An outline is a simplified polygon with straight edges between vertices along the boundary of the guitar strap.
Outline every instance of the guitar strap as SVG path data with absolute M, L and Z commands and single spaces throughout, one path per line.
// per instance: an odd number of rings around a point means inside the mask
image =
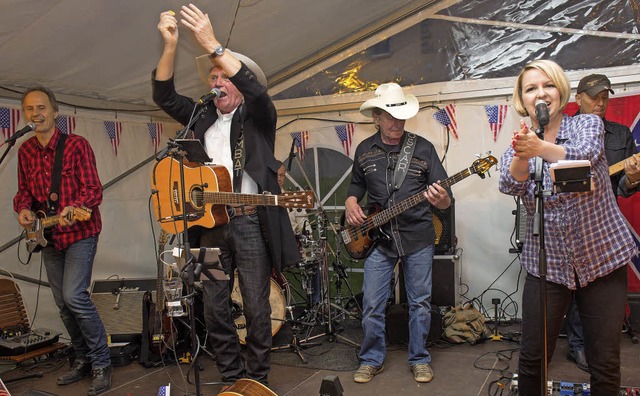
M 62 132 L 56 148 L 56 153 L 54 161 L 50 190 L 47 201 L 48 216 L 51 216 L 56 214 L 59 205 L 61 176 L 62 162 L 64 148 L 67 135 Z
M 233 154 L 233 171 L 234 175 L 233 182 L 233 192 L 240 193 L 242 184 L 242 179 L 245 162 L 245 151 L 243 131 L 244 129 L 245 113 L 244 104 L 241 104 L 238 108 L 239 119 L 240 125 L 240 134 L 237 141 Z
M 398 190 L 401 186 L 408 172 L 409 166 L 415 149 L 416 141 L 416 135 L 412 133 L 407 132 L 402 146 L 399 153 L 393 179 L 394 192 Z

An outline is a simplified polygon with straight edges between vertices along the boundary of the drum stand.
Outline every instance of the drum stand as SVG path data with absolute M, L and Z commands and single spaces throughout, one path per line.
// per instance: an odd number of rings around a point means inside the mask
M 292 306 L 287 306 L 286 309 L 289 315 L 290 319 L 286 319 L 284 323 L 290 323 L 292 331 L 292 338 L 289 344 L 283 346 L 271 348 L 271 351 L 275 351 L 287 349 L 297 354 L 303 364 L 307 364 L 308 362 L 301 351 L 307 347 L 311 347 L 321 345 L 320 343 L 310 342 L 306 339 L 300 340 L 298 336 L 305 326 L 312 328 L 313 327 L 313 323 L 302 322 L 293 318 Z

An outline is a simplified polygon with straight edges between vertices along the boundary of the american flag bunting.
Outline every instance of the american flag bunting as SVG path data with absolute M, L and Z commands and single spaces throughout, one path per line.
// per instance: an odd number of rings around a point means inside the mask
M 335 126 L 336 132 L 342 144 L 346 156 L 350 156 L 350 149 L 352 145 L 353 136 L 355 131 L 355 126 L 352 122 L 347 124 Z
M 447 128 L 447 129 L 456 139 L 460 138 L 458 136 L 456 115 L 455 104 L 449 104 L 444 108 L 439 110 L 433 114 L 434 119 Z
M 5 139 L 9 138 L 15 133 L 18 128 L 17 127 L 20 121 L 20 110 L 16 109 L 0 108 L 0 127 Z
M 490 128 L 492 132 L 494 142 L 496 142 L 499 134 L 502 128 L 504 120 L 506 116 L 508 109 L 508 105 L 488 105 L 484 106 L 485 110 L 488 120 Z
M 104 121 L 104 123 L 108 136 L 111 141 L 114 153 L 117 157 L 118 151 L 118 147 L 120 143 L 120 139 L 122 131 L 122 123 L 115 121 Z
M 300 160 L 304 160 L 304 154 L 307 146 L 309 131 L 303 131 L 301 132 L 297 132 L 291 133 L 291 136 L 294 141 L 295 147 Z
M 60 129 L 62 133 L 68 134 L 72 134 L 75 130 L 76 126 L 76 118 L 72 116 L 67 116 L 59 115 L 56 120 L 56 126 Z
M 152 143 L 154 147 L 154 152 L 156 152 L 157 154 L 158 149 L 161 139 L 163 127 L 162 123 L 147 123 L 147 125 L 149 133 Z

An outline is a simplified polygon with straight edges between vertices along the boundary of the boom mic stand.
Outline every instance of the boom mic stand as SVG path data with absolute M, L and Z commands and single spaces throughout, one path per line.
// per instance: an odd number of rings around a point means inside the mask
M 178 141 L 186 136 L 189 130 L 202 113 L 206 112 L 206 106 L 200 106 L 198 112 L 193 111 L 192 116 L 186 126 L 176 134 L 176 140 L 170 139 L 168 145 L 160 152 L 156 158 L 157 162 L 161 160 L 166 156 L 170 155 L 179 162 L 180 178 L 180 189 L 182 213 L 181 219 L 183 224 L 182 241 L 185 257 L 185 264 L 183 271 L 182 277 L 187 285 L 187 301 L 190 305 L 188 311 L 190 319 L 191 336 L 192 362 L 192 366 L 194 367 L 195 395 L 200 396 L 200 382 L 198 354 L 199 354 L 199 344 L 196 330 L 196 325 L 195 310 L 193 304 L 194 287 L 195 279 L 198 278 L 202 269 L 202 264 L 195 263 L 191 252 L 188 234 L 188 217 L 186 203 L 185 181 L 184 174 L 184 161 L 188 156 L 190 161 L 203 163 L 211 161 L 202 148 L 202 152 L 190 152 Z
M 315 339 L 326 336 L 329 342 L 334 342 L 336 338 L 346 343 L 355 347 L 361 346 L 353 341 L 335 332 L 331 310 L 331 294 L 329 281 L 328 256 L 328 252 L 326 240 L 326 212 L 317 193 L 313 188 L 309 178 L 305 171 L 299 158 L 296 155 L 296 161 L 305 180 L 311 191 L 313 191 L 318 208 L 318 229 L 320 241 L 323 241 L 323 259 L 321 284 L 323 304 L 326 304 L 327 326 L 325 332 L 304 339 L 303 342 L 309 341 Z M 336 236 L 338 233 L 332 223 L 328 222 Z

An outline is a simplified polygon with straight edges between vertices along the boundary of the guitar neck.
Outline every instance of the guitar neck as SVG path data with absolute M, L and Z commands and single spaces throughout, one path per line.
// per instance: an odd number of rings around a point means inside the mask
M 372 222 L 371 226 L 376 227 L 381 226 L 408 209 L 426 200 L 424 194 L 425 190 L 411 196 L 400 202 L 390 207 L 379 212 L 372 216 L 367 220 Z M 466 169 L 442 181 L 438 184 L 445 189 L 473 174 L 472 168 L 466 168 Z
M 41 224 L 42 228 L 50 228 L 58 224 L 61 216 L 59 215 L 54 215 L 56 216 L 52 216 L 41 219 Z M 74 215 L 73 212 L 69 212 L 66 216 L 67 220 L 72 221 Z
M 624 164 L 626 160 L 626 159 L 610 166 L 609 169 L 609 175 L 612 176 L 624 170 Z M 635 154 L 630 157 L 631 158 L 635 157 L 637 161 L 640 161 L 640 153 L 636 154 Z
M 203 196 L 204 202 L 209 204 L 226 204 L 254 205 L 277 206 L 278 204 L 277 195 L 261 194 L 247 194 L 228 192 L 224 192 L 204 191 Z

